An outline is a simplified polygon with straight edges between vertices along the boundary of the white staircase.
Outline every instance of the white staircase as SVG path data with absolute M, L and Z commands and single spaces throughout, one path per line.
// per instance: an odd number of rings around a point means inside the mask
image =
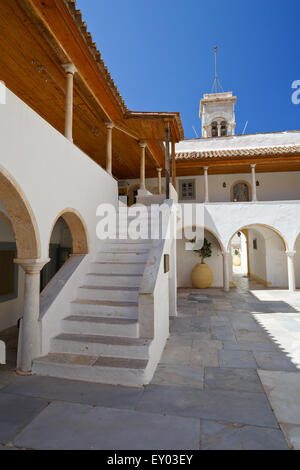
M 62 321 L 61 328 L 61 334 L 51 339 L 50 352 L 47 356 L 35 359 L 33 365 L 33 372 L 40 375 L 50 376 L 94 382 L 132 386 L 141 386 L 150 380 L 149 372 L 151 365 L 149 360 L 152 340 L 140 338 L 138 316 L 138 302 L 139 288 L 152 244 L 152 241 L 142 241 L 120 240 L 106 242 L 104 249 L 97 253 L 95 260 L 90 265 L 90 269 L 77 293 L 77 299 L 73 301 L 69 307 L 69 312 Z

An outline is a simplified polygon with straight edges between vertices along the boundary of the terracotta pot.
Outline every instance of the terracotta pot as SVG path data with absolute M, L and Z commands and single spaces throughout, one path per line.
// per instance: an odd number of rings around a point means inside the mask
M 213 279 L 213 275 L 211 270 L 207 264 L 197 264 L 194 268 L 192 272 L 191 279 L 193 287 L 200 289 L 204 289 L 208 288 L 212 285 Z
M 241 259 L 240 255 L 234 255 L 233 258 L 233 265 L 236 266 L 241 266 Z

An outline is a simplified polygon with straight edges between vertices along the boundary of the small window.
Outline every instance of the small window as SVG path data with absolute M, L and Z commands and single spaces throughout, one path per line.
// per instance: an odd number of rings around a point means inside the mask
M 254 239 L 253 242 L 253 249 L 255 250 L 259 249 L 257 247 L 257 239 Z
M 195 180 L 184 180 L 180 181 L 180 199 L 183 200 L 194 200 L 196 199 L 195 194 Z
M 217 122 L 213 122 L 211 126 L 212 128 L 212 137 L 218 137 L 218 124 Z
M 227 136 L 227 125 L 226 121 L 222 121 L 221 126 L 221 136 Z

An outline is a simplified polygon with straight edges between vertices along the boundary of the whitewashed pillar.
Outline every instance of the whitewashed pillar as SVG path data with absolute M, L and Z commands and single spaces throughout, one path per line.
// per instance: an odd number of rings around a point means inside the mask
M 294 259 L 294 255 L 297 253 L 294 251 L 290 251 L 292 252 L 286 251 L 287 259 L 288 271 L 288 275 L 289 291 L 291 292 L 295 292 L 296 288 L 295 278 Z
M 39 326 L 40 304 L 40 272 L 45 265 L 50 261 L 50 259 L 42 260 L 33 259 L 33 260 L 13 260 L 25 270 L 25 281 L 24 302 L 22 323 L 21 350 L 20 359 L 18 367 L 20 373 L 27 374 L 31 373 L 33 359 L 39 355 Z
M 257 200 L 256 182 L 256 171 L 255 173 L 256 164 L 251 164 L 252 182 L 252 202 L 256 202 Z
M 73 143 L 73 99 L 74 79 L 74 75 L 77 71 L 76 67 L 72 63 L 62 64 L 66 74 L 66 97 L 65 120 L 65 137 Z
M 210 167 L 204 167 L 204 179 L 205 195 L 205 203 L 208 203 L 209 201 L 209 193 L 208 176 L 208 168 Z
M 218 127 L 218 137 L 221 137 L 221 124 L 218 124 L 217 129 Z
M 230 290 L 229 271 L 230 263 L 230 253 L 229 251 L 225 252 L 226 251 L 222 252 L 223 260 L 223 280 L 224 290 L 225 292 L 229 292 Z
M 141 141 L 139 144 L 141 148 L 140 170 L 140 190 L 144 190 L 146 189 L 145 182 L 145 164 L 146 148 L 147 144 L 146 143 Z
M 162 193 L 162 168 L 157 168 L 158 178 L 158 194 L 161 195 Z
M 114 124 L 110 122 L 108 123 L 106 123 L 107 133 L 107 138 L 106 157 L 106 170 L 111 176 L 112 174 L 112 134 L 114 126 Z

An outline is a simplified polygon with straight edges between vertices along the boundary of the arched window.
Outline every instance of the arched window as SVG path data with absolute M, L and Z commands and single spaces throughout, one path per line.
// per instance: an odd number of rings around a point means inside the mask
M 212 137 L 218 137 L 218 124 L 215 120 L 214 123 L 213 121 L 211 127 L 212 131 Z
M 249 202 L 251 194 L 250 193 L 250 187 L 248 183 L 243 181 L 241 182 L 237 182 L 233 185 L 232 190 L 231 199 L 232 197 L 232 202 Z
M 226 121 L 222 121 L 221 124 L 221 136 L 227 136 L 227 123 Z

